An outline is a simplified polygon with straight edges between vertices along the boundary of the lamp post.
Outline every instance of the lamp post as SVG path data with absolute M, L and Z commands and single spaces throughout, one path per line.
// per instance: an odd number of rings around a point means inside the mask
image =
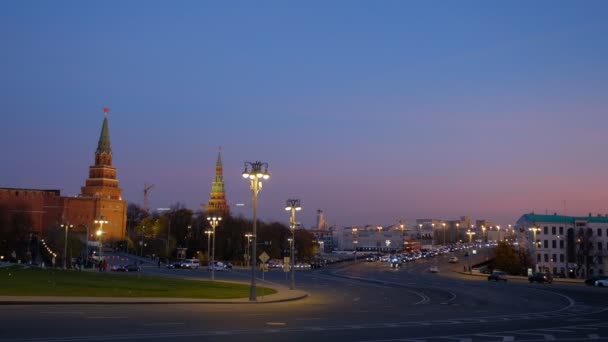
M 444 222 L 442 223 L 443 229 L 443 246 L 447 245 L 446 244 L 446 223 Z
M 211 234 L 213 234 L 213 230 L 208 229 L 203 233 L 207 234 L 208 238 L 207 259 L 208 265 L 208 269 L 212 268 L 213 266 L 211 263 L 210 253 L 211 245 Z
M 300 224 L 296 221 L 295 212 L 301 210 L 300 199 L 288 199 L 286 202 L 285 210 L 291 212 L 290 219 L 290 229 L 292 234 L 292 238 L 290 252 L 290 279 L 291 277 L 290 285 L 290 289 L 293 290 L 295 289 L 295 272 L 294 268 L 295 250 L 295 228 Z
M 422 232 L 422 226 L 423 226 L 422 224 L 418 224 L 419 230 L 419 250 L 423 249 L 422 248 L 422 243 L 423 239 Z
M 100 219 L 94 221 L 95 224 L 99 224 L 100 225 L 98 230 L 97 230 L 96 234 L 98 237 L 99 256 L 100 262 L 102 259 L 102 240 L 103 228 L 103 224 L 108 224 L 108 222 L 109 221 Z
M 432 250 L 434 250 L 434 246 L 435 234 L 435 223 L 431 223 L 432 231 L 432 241 L 431 239 L 432 245 L 431 243 L 432 247 Z
M 215 230 L 217 226 L 222 219 L 221 217 L 217 217 L 213 216 L 214 217 L 206 217 L 209 222 L 213 230 L 213 241 L 211 261 L 211 280 L 215 280 L 214 273 L 215 267 L 214 263 L 215 255 Z
M 527 229 L 533 233 L 533 242 L 534 252 L 536 252 L 537 247 L 536 234 L 541 231 L 541 228 L 539 227 L 534 226 Z
M 469 236 L 469 244 L 471 244 L 472 240 L 472 236 L 476 234 L 475 232 L 470 229 L 468 229 L 466 234 Z M 469 270 L 471 273 L 471 258 L 470 253 L 468 257 Z
M 64 223 L 66 224 L 61 224 L 61 227 L 65 228 L 64 248 L 63 259 L 63 268 L 64 270 L 68 268 L 66 266 L 67 252 L 67 242 L 68 232 L 68 228 L 73 228 L 73 225 L 72 225 L 68 223 Z
M 356 263 L 357 259 L 357 250 L 356 246 L 358 242 L 357 239 L 358 229 L 356 228 L 352 228 L 353 242 L 354 256 L 354 260 Z
M 404 234 L 405 228 L 404 224 L 400 222 L 400 227 L 399 225 L 401 232 L 402 230 L 402 237 L 401 242 L 402 252 L 405 252 L 405 236 Z
M 247 239 L 247 248 L 245 256 L 245 261 L 247 265 L 249 265 L 250 255 L 250 245 L 253 234 L 249 233 L 247 233 L 244 235 Z
M 482 239 L 485 244 L 486 240 L 486 237 L 485 232 L 486 228 L 483 224 L 482 226 Z
M 256 250 L 257 240 L 257 199 L 259 191 L 262 189 L 262 179 L 267 180 L 271 176 L 268 172 L 268 164 L 260 161 L 250 162 L 246 161 L 244 164 L 244 170 L 242 174 L 243 178 L 250 180 L 250 188 L 252 192 L 253 219 L 252 240 L 252 256 L 251 277 L 250 294 L 249 301 L 256 301 L 257 296 L 256 289 L 255 270 L 257 262 Z

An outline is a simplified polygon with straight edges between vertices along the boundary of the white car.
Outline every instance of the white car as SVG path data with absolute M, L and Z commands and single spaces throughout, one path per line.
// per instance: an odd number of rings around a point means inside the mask
M 449 261 L 451 263 L 456 263 L 460 260 L 455 256 L 454 256 L 450 258 Z
M 229 268 L 227 264 L 220 261 L 214 261 L 214 262 L 208 265 L 208 269 L 210 270 L 214 269 L 213 270 L 223 271 Z
M 602 280 L 597 280 L 594 285 L 597 287 L 603 287 L 608 286 L 608 279 L 600 279 Z
M 432 266 L 429 268 L 429 272 L 434 273 L 438 273 L 439 271 L 439 270 L 437 266 Z
M 187 269 L 198 269 L 200 266 L 200 261 L 197 259 L 184 259 L 180 264 L 180 268 Z

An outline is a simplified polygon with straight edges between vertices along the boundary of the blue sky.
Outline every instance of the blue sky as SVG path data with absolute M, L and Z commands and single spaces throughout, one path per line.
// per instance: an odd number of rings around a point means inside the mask
M 300 218 L 307 227 L 314 224 L 316 209 L 324 209 L 330 224 L 385 224 L 425 217 L 452 219 L 462 215 L 493 220 L 501 224 L 513 223 L 523 212 L 564 212 L 582 215 L 607 212 L 606 172 L 607 78 L 607 3 L 603 1 L 320 1 L 298 2 L 276 1 L 104 1 L 4 1 L 0 3 L 0 102 L 4 129 L 0 141 L 6 152 L 0 174 L 1 187 L 58 188 L 68 195 L 77 195 L 88 174 L 103 119 L 102 106 L 111 107 L 110 126 L 115 165 L 126 200 L 142 204 L 144 182 L 156 184 L 150 200 L 153 207 L 165 207 L 179 201 L 194 209 L 208 200 L 218 146 L 222 145 L 227 196 L 231 203 L 248 203 L 251 193 L 241 175 L 244 160 L 269 162 L 272 177 L 260 194 L 260 213 L 263 220 L 289 220 L 282 207 L 286 198 L 301 198 L 304 209 Z M 250 208 L 235 208 L 250 217 Z

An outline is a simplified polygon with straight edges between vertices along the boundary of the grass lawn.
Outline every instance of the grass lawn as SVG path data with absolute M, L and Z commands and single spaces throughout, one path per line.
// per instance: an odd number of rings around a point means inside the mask
M 118 274 L 106 272 L 102 273 L 85 271 L 81 272 L 69 270 L 30 268 L 13 266 L 0 268 L 0 295 L 15 296 L 72 296 L 103 297 L 152 297 L 175 298 L 225 299 L 234 298 L 244 298 L 249 296 L 249 285 L 220 282 L 216 281 L 179 279 L 139 274 Z M 257 287 L 257 295 L 267 295 L 277 293 L 273 289 Z

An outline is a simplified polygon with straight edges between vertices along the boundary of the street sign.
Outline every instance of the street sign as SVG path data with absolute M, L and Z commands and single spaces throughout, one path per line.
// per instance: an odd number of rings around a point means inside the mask
M 260 254 L 259 259 L 262 263 L 266 263 L 269 259 L 269 255 L 266 252 L 262 252 L 262 254 Z

